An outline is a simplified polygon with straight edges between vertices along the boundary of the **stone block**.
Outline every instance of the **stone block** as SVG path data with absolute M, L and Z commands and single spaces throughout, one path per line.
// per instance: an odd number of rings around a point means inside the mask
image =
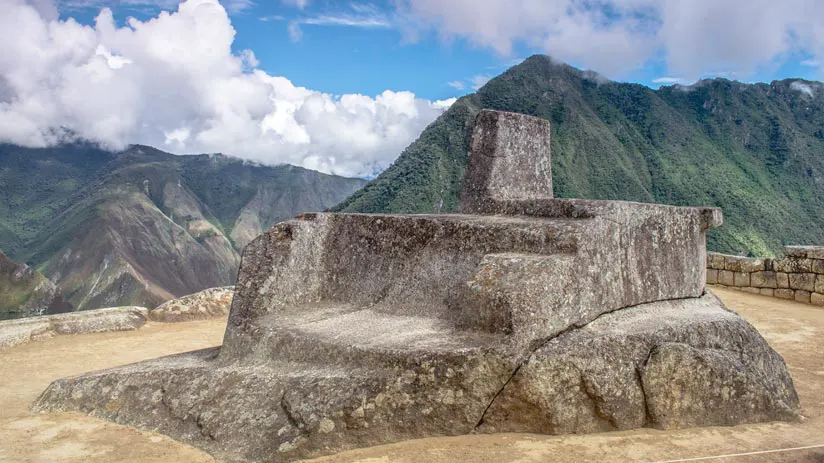
M 824 259 L 824 247 L 820 246 L 807 247 L 807 257 L 813 259 Z
M 734 272 L 734 285 L 738 287 L 745 287 L 750 286 L 750 274 L 745 272 Z
M 787 289 L 779 288 L 780 289 L 775 289 L 774 293 L 774 297 L 782 299 L 793 300 L 795 297 L 795 291 L 791 289 Z
M 739 262 L 740 271 L 745 272 L 752 273 L 750 272 L 765 271 L 765 259 L 743 258 Z
M 714 285 L 718 283 L 718 275 L 719 271 L 714 269 L 708 269 L 707 272 L 707 284 L 709 284 Z
M 762 271 L 760 272 L 753 272 L 750 276 L 750 285 L 754 287 L 763 288 L 777 288 L 776 276 L 775 272 L 769 271 Z
M 759 290 L 759 294 L 765 296 L 773 297 L 774 295 L 774 289 L 770 288 L 760 288 Z
M 807 256 L 807 252 L 808 246 L 784 246 L 784 250 L 786 257 L 804 258 L 808 257 Z
M 462 186 L 460 209 L 462 213 L 494 212 L 488 209 L 489 203 L 495 201 L 530 200 L 553 197 L 550 143 L 550 126 L 548 121 L 540 118 L 508 112 L 482 110 L 476 117 L 471 142 L 469 159 Z
M 791 273 L 795 272 L 795 265 L 796 259 L 792 258 L 782 258 L 774 261 L 773 264 L 774 271 L 778 272 L 787 273 Z
M 716 270 L 725 270 L 725 259 L 723 254 L 709 252 L 711 253 L 708 253 L 709 267 Z
M 814 259 L 812 263 L 812 267 L 811 271 L 814 273 L 820 274 L 824 274 L 824 260 L 818 259 Z
M 803 258 L 802 259 L 796 258 L 785 258 L 774 261 L 773 266 L 775 271 L 787 273 L 808 273 L 813 271 L 813 266 L 814 260 Z
M 751 287 L 743 287 L 740 289 L 744 292 L 745 292 L 753 294 L 760 294 L 760 292 L 759 288 Z
M 725 270 L 734 271 L 742 271 L 742 263 L 745 259 L 744 257 L 725 255 Z
M 811 294 L 811 301 L 810 299 L 811 304 L 818 305 L 824 305 L 824 294 L 816 292 Z
M 718 273 L 718 283 L 722 285 L 729 286 L 734 286 L 734 272 L 725 270 L 720 270 Z
M 815 290 L 816 275 L 812 273 L 790 273 L 789 276 L 789 285 L 791 289 L 802 290 L 811 292 Z
M 788 274 L 783 272 L 776 272 L 776 287 L 779 288 L 789 288 L 789 281 Z
M 794 299 L 798 302 L 807 303 L 809 304 L 811 301 L 811 292 L 803 290 L 796 290 Z
M 815 290 L 816 292 L 824 294 L 824 275 L 817 275 L 816 278 L 815 286 Z

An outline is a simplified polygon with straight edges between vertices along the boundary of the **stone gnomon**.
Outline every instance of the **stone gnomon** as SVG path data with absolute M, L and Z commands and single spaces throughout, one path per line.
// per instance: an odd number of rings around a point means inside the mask
M 754 328 L 705 291 L 705 229 L 722 224 L 720 210 L 622 202 L 553 199 L 548 122 L 512 113 L 482 111 L 476 120 L 459 214 L 425 215 L 307 214 L 273 227 L 245 248 L 223 346 L 54 381 L 34 405 L 35 410 L 77 410 L 120 423 L 156 430 L 209 451 L 223 461 L 282 461 L 413 438 L 483 432 L 583 433 L 644 427 L 672 428 L 797 419 L 798 400 L 785 364 Z

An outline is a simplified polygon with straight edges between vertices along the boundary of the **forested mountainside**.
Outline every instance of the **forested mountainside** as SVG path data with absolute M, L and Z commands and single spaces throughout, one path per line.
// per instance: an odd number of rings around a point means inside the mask
M 356 212 L 430 212 L 442 198 L 445 211 L 456 210 L 473 120 L 479 109 L 486 108 L 530 114 L 550 120 L 555 196 L 722 207 L 727 224 L 709 234 L 709 246 L 712 250 L 763 256 L 779 253 L 781 244 L 824 244 L 824 84 L 796 79 L 750 84 L 720 79 L 702 80 L 691 86 L 669 86 L 654 90 L 639 84 L 612 82 L 592 72 L 577 69 L 537 54 L 488 82 L 479 92 L 461 98 L 432 124 L 400 156 L 390 168 L 335 209 Z

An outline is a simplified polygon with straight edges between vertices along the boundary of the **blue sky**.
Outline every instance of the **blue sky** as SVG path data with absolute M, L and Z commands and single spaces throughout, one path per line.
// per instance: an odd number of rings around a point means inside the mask
M 237 34 L 233 46 L 235 51 L 252 49 L 260 63 L 259 68 L 270 74 L 285 76 L 298 85 L 333 94 L 358 93 L 374 95 L 387 89 L 411 91 L 423 98 L 438 100 L 469 93 L 480 83 L 502 72 L 508 67 L 535 53 L 546 53 L 557 57 L 551 48 L 531 46 L 526 40 L 515 41 L 511 50 L 504 54 L 490 46 L 459 35 L 445 37 L 435 29 L 417 30 L 412 39 L 404 29 L 404 18 L 398 18 L 396 2 L 307 1 L 262 1 L 224 1 Z M 794 50 L 773 61 L 758 64 L 752 72 L 733 69 L 706 69 L 694 76 L 671 75 L 663 55 L 652 56 L 641 66 L 621 69 L 606 74 L 613 79 L 640 83 L 654 88 L 676 81 L 688 83 L 699 77 L 724 77 L 750 82 L 796 77 L 812 80 L 822 79 L 819 63 L 809 52 Z M 62 18 L 73 17 L 82 22 L 91 23 L 102 5 L 111 7 L 119 23 L 130 16 L 145 19 L 155 16 L 160 9 L 175 10 L 175 1 L 130 0 L 111 2 L 81 1 L 63 1 Z M 602 72 L 595 63 L 588 63 L 584 60 L 566 59 L 569 64 Z
M 79 140 L 90 141 L 115 151 L 137 142 L 178 154 L 219 152 L 269 164 L 287 163 L 346 176 L 370 176 L 388 167 L 411 142 L 461 95 L 467 94 L 525 57 L 539 52 L 614 80 L 637 82 L 655 87 L 663 83 L 689 84 L 701 78 L 721 76 L 748 82 L 797 77 L 820 81 L 824 50 L 824 1 L 796 0 L 421 0 L 0 0 L 0 41 L 4 46 L 0 61 L 0 142 L 40 147 Z

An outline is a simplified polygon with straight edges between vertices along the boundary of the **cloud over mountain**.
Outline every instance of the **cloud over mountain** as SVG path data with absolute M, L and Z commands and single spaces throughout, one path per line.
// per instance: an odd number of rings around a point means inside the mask
M 91 27 L 70 19 L 58 20 L 52 3 L 41 0 L 0 0 L 0 41 L 8 45 L 0 55 L 0 141 L 30 146 L 44 146 L 77 139 L 92 140 L 115 150 L 134 142 L 152 145 L 176 152 L 220 152 L 267 163 L 289 163 L 341 175 L 367 175 L 387 166 L 407 144 L 451 102 L 422 100 L 410 92 L 388 90 L 376 96 L 353 94 L 335 96 L 297 86 L 284 77 L 270 75 L 256 68 L 259 64 L 252 50 L 232 51 L 235 32 L 227 12 L 217 0 L 187 0 L 173 12 L 162 12 L 145 22 L 131 18 L 120 28 L 107 8 L 102 9 Z
M 643 67 L 651 61 L 661 61 L 671 74 L 693 79 L 707 73 L 733 72 L 737 75 L 747 75 L 759 69 L 776 67 L 783 61 L 801 56 L 824 57 L 824 2 L 813 0 L 559 0 L 455 0 L 447 2 L 439 0 L 398 0 L 395 4 L 406 25 L 412 28 L 412 38 L 430 28 L 446 39 L 458 37 L 508 56 L 518 44 L 544 52 L 558 59 L 601 71 L 612 77 Z M 815 63 L 819 67 L 820 61 L 808 58 L 805 63 Z

